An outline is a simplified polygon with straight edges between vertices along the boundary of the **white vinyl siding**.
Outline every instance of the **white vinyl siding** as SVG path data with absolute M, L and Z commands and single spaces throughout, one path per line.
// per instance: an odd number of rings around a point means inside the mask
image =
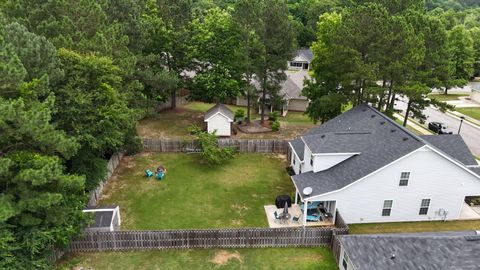
M 227 117 L 226 117 L 221 114 L 217 113 L 217 114 L 212 116 L 207 122 L 207 128 L 209 133 L 213 133 L 216 129 L 216 135 L 219 136 L 230 136 L 231 134 L 231 123 Z
M 379 171 L 341 190 L 332 192 L 310 199 L 321 201 L 336 201 L 337 208 L 347 223 L 363 223 L 388 222 L 443 220 L 445 216 L 440 214 L 442 209 L 448 212 L 446 220 L 458 220 L 465 196 L 480 196 L 480 180 L 474 176 L 445 158 L 427 148 L 423 148 Z M 394 207 L 389 217 L 381 216 L 381 208 L 385 199 L 394 200 Z M 411 172 L 407 189 L 398 189 L 400 172 Z M 419 209 L 422 199 L 431 199 L 427 215 L 419 215 Z

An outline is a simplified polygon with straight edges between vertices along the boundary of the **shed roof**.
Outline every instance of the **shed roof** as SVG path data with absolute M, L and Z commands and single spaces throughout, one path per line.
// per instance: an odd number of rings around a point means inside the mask
M 216 104 L 216 105 L 211 108 L 206 112 L 204 117 L 205 121 L 207 121 L 213 116 L 216 114 L 220 113 L 226 117 L 231 121 L 235 120 L 234 119 L 234 114 L 228 107 L 223 104 L 219 103 Z
M 346 235 L 338 236 L 342 245 L 355 269 L 360 270 L 393 269 L 391 270 L 428 269 L 477 269 L 480 264 L 480 257 L 478 251 L 480 247 L 480 235 L 476 235 L 475 231 L 466 231 L 464 232 L 448 232 L 426 233 L 398 234 L 354 235 Z M 393 260 L 392 258 L 393 253 L 395 255 Z
M 310 62 L 312 61 L 314 57 L 313 53 L 310 48 L 300 48 L 302 49 L 297 50 L 296 57 L 301 57 Z

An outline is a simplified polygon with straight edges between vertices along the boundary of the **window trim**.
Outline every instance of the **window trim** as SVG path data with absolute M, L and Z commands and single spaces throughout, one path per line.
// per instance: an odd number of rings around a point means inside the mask
M 405 187 L 408 186 L 411 173 L 412 172 L 410 172 L 404 171 L 406 172 L 401 172 L 399 183 L 400 188 L 401 187 Z M 404 174 L 406 174 L 406 177 L 404 177 Z M 402 184 L 402 182 L 404 183 L 406 184 Z
M 389 199 L 390 200 L 384 200 L 383 203 L 382 212 L 382 216 L 391 216 L 392 209 L 393 207 L 393 200 Z M 387 207 L 386 204 L 388 202 L 390 202 L 390 206 Z M 388 211 L 388 214 L 386 214 L 387 212 L 385 211 Z
M 429 198 L 425 199 L 422 199 L 421 202 L 419 211 L 419 215 L 428 215 L 429 208 L 431 203 L 431 199 Z M 424 206 L 424 201 L 428 202 L 427 203 L 426 206 Z M 423 214 L 422 210 L 426 211 Z
M 345 270 L 347 270 L 349 261 L 348 255 L 347 255 L 346 251 L 344 251 L 342 263 L 342 265 L 344 269 Z

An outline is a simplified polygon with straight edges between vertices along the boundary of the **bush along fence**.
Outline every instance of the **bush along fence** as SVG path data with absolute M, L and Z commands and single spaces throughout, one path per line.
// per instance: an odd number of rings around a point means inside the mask
M 250 228 L 228 229 L 184 230 L 146 231 L 124 231 L 102 232 L 85 232 L 81 238 L 71 242 L 67 252 L 80 252 L 116 251 L 137 250 L 174 249 L 205 248 L 254 248 L 277 247 L 294 247 L 333 246 L 332 241 L 334 235 L 348 234 L 348 226 L 342 222 L 338 224 L 346 227 L 311 227 L 289 228 Z M 343 221 L 337 211 L 337 216 Z
M 284 140 L 270 139 L 218 139 L 218 143 L 220 147 L 231 147 L 239 152 L 246 153 L 277 153 L 286 154 L 288 151 L 288 141 Z M 144 138 L 143 141 L 145 151 L 160 152 L 199 152 L 199 147 L 198 142 L 195 140 L 169 139 L 165 138 L 156 139 Z
M 87 206 L 96 206 L 98 200 L 99 200 L 105 185 L 111 177 L 113 173 L 119 164 L 125 153 L 121 152 L 116 152 L 118 153 L 113 154 L 109 160 L 107 164 L 107 174 L 104 180 L 100 182 L 98 186 L 93 190 L 90 193 L 89 201 L 88 202 Z

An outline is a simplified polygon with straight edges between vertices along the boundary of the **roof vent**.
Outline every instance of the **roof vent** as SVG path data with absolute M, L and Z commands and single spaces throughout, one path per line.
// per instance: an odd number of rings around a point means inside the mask
M 380 124 L 383 125 L 387 122 L 384 121 L 381 121 Z
M 374 118 L 376 116 L 372 114 L 371 117 L 372 118 Z
M 465 239 L 468 241 L 480 241 L 480 235 L 469 235 L 465 236 Z
M 325 138 L 325 137 L 324 133 L 322 136 L 321 134 L 321 138 Z
M 398 131 L 395 129 L 391 129 L 391 131 L 392 133 Z
M 390 258 L 390 259 L 394 260 L 396 257 L 396 256 L 393 252 Z
M 362 109 L 363 112 L 367 111 L 366 110 L 366 108 Z
M 406 137 L 405 137 L 401 140 L 406 141 L 409 139 Z

